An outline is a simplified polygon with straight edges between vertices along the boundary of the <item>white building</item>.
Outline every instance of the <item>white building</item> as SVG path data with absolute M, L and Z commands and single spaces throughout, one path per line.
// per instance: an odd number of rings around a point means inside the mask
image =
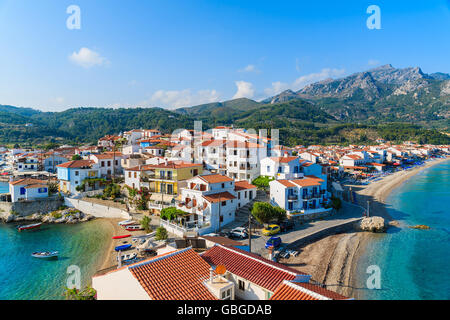
M 100 154 L 92 154 L 89 156 L 90 160 L 94 161 L 94 163 L 98 164 L 99 172 L 100 177 L 110 177 L 113 173 L 120 174 L 124 171 L 121 165 L 121 160 L 126 157 L 122 153 L 118 152 L 107 152 Z
M 304 177 L 301 171 L 300 158 L 286 155 L 282 157 L 266 157 L 260 161 L 260 175 L 265 176 L 272 177 L 276 179 L 291 179 Z
M 324 180 L 314 176 L 305 176 L 304 178 L 287 180 L 274 180 L 269 182 L 270 190 L 270 200 L 271 204 L 276 205 L 286 210 L 290 216 L 295 216 L 299 214 L 306 214 L 326 211 L 332 209 L 325 209 L 324 206 L 328 201 L 329 197 Z
M 9 191 L 11 195 L 11 202 L 24 201 L 30 201 L 34 200 L 48 197 L 48 188 L 47 181 L 39 180 L 38 179 L 26 178 L 27 179 L 22 179 L 15 181 L 9 182 Z

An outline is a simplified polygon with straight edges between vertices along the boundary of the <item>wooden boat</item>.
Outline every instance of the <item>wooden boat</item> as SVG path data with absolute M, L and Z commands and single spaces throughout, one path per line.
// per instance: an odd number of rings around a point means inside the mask
M 123 262 L 126 261 L 132 260 L 136 258 L 137 257 L 137 253 L 129 253 L 131 254 L 127 254 L 121 255 L 121 259 Z M 119 261 L 119 257 L 116 257 L 117 261 Z
M 130 249 L 132 246 L 132 244 L 124 244 L 126 245 L 122 245 L 115 247 L 115 251 L 124 251 Z
M 129 235 L 125 235 L 113 236 L 112 239 L 121 239 L 131 237 L 131 234 L 127 234 Z
M 32 229 L 41 228 L 39 227 L 43 224 L 41 223 L 36 223 L 34 224 L 19 226 L 17 228 L 18 231 L 30 230 Z
M 59 253 L 57 252 L 59 251 L 53 251 L 51 252 L 35 252 L 31 254 L 32 256 L 33 257 L 42 259 L 46 259 L 57 258 Z
M 139 225 L 129 225 L 124 228 L 128 231 L 135 231 L 142 230 L 142 227 Z
M 132 224 L 134 224 L 134 223 L 132 219 L 128 219 L 128 220 L 121 221 L 117 224 L 120 226 L 124 226 Z

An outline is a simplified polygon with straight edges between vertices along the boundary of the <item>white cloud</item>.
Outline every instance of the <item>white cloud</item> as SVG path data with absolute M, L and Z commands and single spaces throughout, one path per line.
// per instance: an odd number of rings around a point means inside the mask
M 238 70 L 238 72 L 249 73 L 260 73 L 260 71 L 255 65 L 251 64 L 250 64 L 245 67 L 245 68 Z
M 280 93 L 281 92 L 286 90 L 289 89 L 289 85 L 290 84 L 278 81 L 272 83 L 272 87 L 264 89 L 264 93 L 269 96 L 272 96 Z
M 200 90 L 193 94 L 190 89 L 178 90 L 180 91 L 174 90 L 170 91 L 160 90 L 156 91 L 152 96 L 149 102 L 151 105 L 155 105 L 160 106 L 171 108 L 177 108 L 202 104 L 207 103 L 215 102 L 219 101 L 220 95 L 216 90 Z M 148 102 L 144 104 L 148 104 Z
M 94 66 L 100 66 L 108 64 L 110 62 L 105 58 L 103 57 L 98 53 L 94 51 L 84 47 L 79 50 L 79 52 L 74 52 L 69 56 L 69 60 L 74 63 L 84 68 L 90 68 Z
M 235 83 L 237 87 L 237 91 L 235 95 L 234 94 L 233 99 L 242 98 L 253 98 L 254 94 L 254 91 L 252 83 L 243 81 L 235 81 Z
M 369 59 L 368 61 L 368 65 L 371 66 L 375 66 L 381 63 L 380 62 L 380 61 L 373 59 Z
M 343 75 L 345 73 L 345 69 L 337 69 L 325 68 L 320 71 L 321 72 L 316 73 L 312 73 L 307 75 L 302 76 L 296 79 L 292 85 L 292 89 L 295 90 L 299 90 L 309 84 L 320 81 L 325 79 Z
M 266 88 L 264 91 L 268 96 L 272 96 L 280 93 L 285 90 L 290 89 L 297 91 L 309 84 L 323 80 L 329 78 L 331 78 L 343 75 L 345 73 L 345 69 L 328 68 L 324 68 L 319 72 L 305 75 L 298 78 L 291 84 L 278 81 L 276 82 L 272 82 L 272 86 L 270 88 Z

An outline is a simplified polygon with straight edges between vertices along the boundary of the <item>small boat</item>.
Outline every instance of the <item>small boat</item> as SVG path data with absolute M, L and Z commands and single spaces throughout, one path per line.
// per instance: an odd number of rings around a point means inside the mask
M 131 254 L 127 254 L 121 255 L 121 259 L 124 263 L 124 261 L 129 261 L 135 259 L 137 257 L 137 253 L 129 253 Z M 119 257 L 116 257 L 117 261 L 119 261 Z
M 132 219 L 128 219 L 128 220 L 121 221 L 117 224 L 120 226 L 124 226 L 129 225 L 134 223 Z
M 32 256 L 32 257 L 44 259 L 57 258 L 59 253 L 57 252 L 59 251 L 54 251 L 50 252 L 35 252 L 31 254 Z
M 34 224 L 19 226 L 17 228 L 18 231 L 29 230 L 33 229 L 40 228 L 40 226 L 43 224 L 41 223 L 36 223 Z
M 126 226 L 125 229 L 128 231 L 135 231 L 142 230 L 142 227 L 139 225 L 128 225 L 130 226 Z
M 125 235 L 113 236 L 112 239 L 121 239 L 131 237 L 131 234 L 127 234 L 129 235 Z
M 124 251 L 130 249 L 132 246 L 132 244 L 124 244 L 126 245 L 122 245 L 115 247 L 115 251 Z

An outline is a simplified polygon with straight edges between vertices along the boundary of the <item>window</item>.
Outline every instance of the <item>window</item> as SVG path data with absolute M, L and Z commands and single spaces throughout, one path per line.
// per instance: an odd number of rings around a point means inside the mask
M 138 173 L 134 172 L 134 178 L 137 178 L 137 174 Z
M 267 172 L 270 172 L 270 166 L 267 166 Z
M 223 182 L 221 185 L 222 189 L 226 186 L 225 185 Z
M 118 160 L 115 160 L 115 165 L 118 166 Z
M 238 280 L 238 286 L 239 290 L 244 291 L 245 291 L 245 282 L 241 280 Z
M 131 178 L 131 172 L 128 172 L 128 177 Z
M 101 167 L 104 167 L 105 166 L 105 162 L 103 161 L 101 161 Z
M 111 161 L 107 161 L 107 165 L 108 167 L 111 166 Z
M 38 191 L 38 193 L 47 193 L 47 188 L 39 188 Z
M 20 190 L 20 195 L 25 195 L 26 194 L 26 190 L 25 187 L 21 187 Z
M 226 206 L 226 201 L 222 201 L 221 205 L 224 206 Z
M 75 176 L 79 176 L 79 171 L 75 171 Z

